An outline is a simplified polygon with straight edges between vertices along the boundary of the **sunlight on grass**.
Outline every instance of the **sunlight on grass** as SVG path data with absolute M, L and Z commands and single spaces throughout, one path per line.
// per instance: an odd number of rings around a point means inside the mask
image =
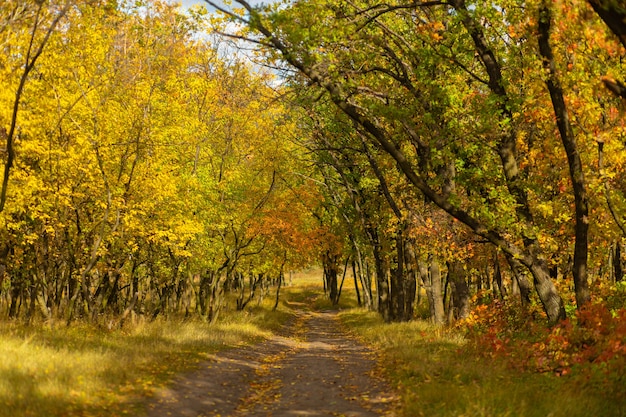
M 290 273 L 286 278 L 288 284 L 292 285 L 296 285 L 300 287 L 307 286 L 312 286 L 316 287 L 323 288 L 323 270 L 320 268 L 311 268 L 309 269 Z
M 210 354 L 222 349 L 260 340 L 269 336 L 293 315 L 283 307 L 274 313 L 265 306 L 255 307 L 255 312 L 233 312 L 226 314 L 216 323 L 211 325 L 199 320 L 160 320 L 139 323 L 129 329 L 110 331 L 74 323 L 71 327 L 38 325 L 27 327 L 14 323 L 0 323 L 0 417 L 33 416 L 91 416 L 136 415 L 141 412 L 142 400 L 179 373 L 191 369 Z
M 587 387 L 569 383 L 564 379 L 551 374 L 519 373 L 497 362 L 477 358 L 464 351 L 465 340 L 457 331 L 437 328 L 424 321 L 405 323 L 384 324 L 378 314 L 360 309 L 340 312 L 341 320 L 347 327 L 365 341 L 378 349 L 381 363 L 388 377 L 397 388 L 402 397 L 402 414 L 406 416 L 486 417 L 505 416 L 532 417 L 621 416 L 626 411 Z
M 324 295 L 323 272 L 322 268 L 313 268 L 308 270 L 295 273 L 292 274 L 291 280 L 283 290 L 283 300 L 287 306 L 297 304 L 300 308 L 305 306 L 308 308 L 316 310 L 340 310 L 353 308 L 357 306 L 357 302 L 354 284 L 354 279 L 351 272 L 347 272 L 338 305 L 333 306 L 326 293 Z M 340 285 L 342 277 L 340 273 L 338 286 Z
M 549 374 L 520 373 L 495 360 L 490 361 L 476 357 L 459 331 L 436 327 L 425 321 L 385 324 L 377 313 L 354 307 L 356 303 L 354 288 L 345 287 L 339 306 L 333 306 L 324 295 L 320 270 L 313 270 L 297 276 L 283 288 L 278 311 L 272 311 L 274 300 L 270 293 L 261 303 L 252 303 L 244 312 L 224 311 L 217 322 L 211 325 L 200 320 L 158 319 L 152 322 L 138 321 L 121 330 L 111 330 L 75 323 L 71 326 L 43 324 L 26 327 L 15 322 L 0 322 L 0 417 L 45 416 L 103 416 L 141 415 L 146 398 L 180 373 L 190 370 L 219 350 L 256 342 L 270 336 L 296 315 L 295 310 L 338 310 L 344 326 L 368 344 L 375 347 L 386 376 L 402 396 L 402 415 L 409 417 L 475 417 L 540 417 L 625 416 L 626 409 L 591 387 Z

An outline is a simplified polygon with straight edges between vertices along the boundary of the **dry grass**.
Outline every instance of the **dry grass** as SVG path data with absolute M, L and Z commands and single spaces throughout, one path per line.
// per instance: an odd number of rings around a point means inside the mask
M 278 311 L 272 312 L 274 298 L 269 295 L 259 307 L 255 302 L 248 312 L 225 312 L 217 324 L 209 325 L 201 321 L 165 320 L 137 323 L 130 328 L 114 331 L 77 324 L 70 327 L 42 325 L 25 327 L 16 323 L 0 322 L 0 417 L 45 416 L 107 416 L 140 415 L 145 398 L 177 374 L 194 367 L 209 354 L 225 348 L 255 341 L 268 336 L 292 316 L 294 308 L 339 309 L 343 322 L 366 342 L 377 347 L 388 376 L 398 388 L 403 398 L 403 415 L 412 417 L 421 416 L 513 416 L 536 417 L 618 416 L 626 413 L 588 387 L 571 384 L 565 379 L 550 375 L 516 373 L 497 363 L 473 357 L 464 350 L 465 340 L 457 333 L 436 328 L 423 321 L 407 323 L 383 324 L 378 314 L 353 307 L 356 303 L 351 277 L 347 276 L 339 306 L 332 306 L 323 294 L 322 274 L 320 270 L 310 270 L 287 277 Z
M 290 312 L 283 308 L 271 313 L 268 301 L 265 306 L 255 307 L 255 314 L 234 312 L 227 314 L 217 323 L 210 325 L 202 321 L 160 320 L 149 323 L 139 323 L 130 329 L 111 331 L 78 324 L 68 327 L 62 326 L 36 325 L 27 327 L 14 323 L 0 323 L 0 417 L 43 416 L 106 416 L 135 415 L 140 413 L 143 399 L 178 373 L 192 368 L 208 354 L 225 348 L 255 341 L 267 336 L 291 316 Z
M 292 274 L 281 294 L 281 306 L 273 313 L 274 298 L 271 291 L 259 306 L 255 300 L 244 312 L 227 311 L 222 313 L 218 322 L 210 325 L 200 320 L 158 319 L 152 322 L 138 321 L 122 330 L 112 330 L 76 323 L 69 327 L 61 324 L 43 323 L 25 326 L 17 322 L 0 322 L 0 417 L 45 416 L 115 416 L 140 414 L 146 397 L 151 396 L 156 389 L 171 380 L 176 374 L 193 368 L 209 354 L 226 348 L 257 341 L 268 336 L 293 316 L 293 307 L 331 305 L 324 296 L 321 269 Z
M 521 373 L 512 370 L 500 363 L 477 358 L 466 352 L 464 338 L 456 331 L 437 328 L 424 321 L 406 323 L 384 324 L 376 313 L 359 310 L 341 312 L 342 321 L 366 342 L 378 348 L 381 354 L 381 362 L 389 378 L 397 386 L 403 400 L 402 411 L 404 416 L 453 417 L 469 416 L 493 417 L 508 416 L 531 417 L 624 416 L 626 412 L 624 406 L 608 400 L 594 389 L 551 374 Z
M 283 301 L 287 306 L 292 305 L 319 310 L 341 310 L 353 308 L 357 306 L 356 294 L 354 287 L 354 280 L 350 271 L 346 275 L 345 280 L 338 305 L 333 306 L 327 295 L 324 294 L 323 274 L 323 270 L 319 268 L 314 268 L 307 270 L 291 274 L 291 278 L 287 276 L 287 285 L 283 290 Z M 341 276 L 340 274 L 338 286 L 341 282 Z

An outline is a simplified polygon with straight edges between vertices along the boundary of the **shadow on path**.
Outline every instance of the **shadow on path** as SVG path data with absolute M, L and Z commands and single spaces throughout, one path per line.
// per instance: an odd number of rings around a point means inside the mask
M 396 400 L 388 386 L 374 374 L 376 363 L 373 352 L 345 333 L 337 322 L 335 312 L 302 313 L 297 321 L 289 328 L 287 336 L 276 336 L 260 344 L 231 350 L 214 355 L 196 371 L 180 377 L 170 387 L 159 392 L 148 408 L 147 417 L 186 416 L 253 416 L 291 417 L 332 416 L 358 417 L 395 416 L 392 410 Z

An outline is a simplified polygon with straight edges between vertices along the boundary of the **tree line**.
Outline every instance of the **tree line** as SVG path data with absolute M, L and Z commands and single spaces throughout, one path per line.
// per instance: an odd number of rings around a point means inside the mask
M 12 1 L 0 5 L 1 78 L 0 131 L 4 175 L 0 197 L 0 307 L 10 317 L 124 322 L 128 315 L 194 314 L 213 321 L 226 302 L 241 310 L 274 287 L 277 297 L 286 271 L 320 263 L 328 296 L 337 303 L 348 271 L 354 276 L 359 302 L 380 312 L 386 321 L 411 320 L 425 295 L 430 319 L 439 324 L 468 316 L 474 295 L 517 299 L 522 306 L 540 304 L 549 322 L 561 321 L 569 309 L 590 303 L 595 283 L 623 281 L 626 195 L 624 187 L 625 133 L 623 107 L 624 10 L 611 0 L 589 0 L 468 2 L 463 0 L 378 2 L 331 0 L 259 5 L 238 1 L 239 8 L 221 9 L 223 19 L 198 7 L 185 12 L 166 2 L 98 0 Z M 233 53 L 233 44 L 244 41 L 253 46 L 245 54 Z

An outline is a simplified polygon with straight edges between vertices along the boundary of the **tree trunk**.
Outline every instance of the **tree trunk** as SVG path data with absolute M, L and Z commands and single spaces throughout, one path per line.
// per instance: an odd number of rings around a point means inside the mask
M 357 248 L 357 257 L 358 261 L 357 264 L 358 272 L 361 283 L 361 287 L 363 290 L 363 296 L 364 302 L 366 307 L 371 310 L 373 307 L 373 298 L 371 282 L 371 276 L 369 264 L 363 262 L 363 257 L 361 251 Z
M 417 289 L 417 265 L 415 253 L 409 240 L 405 238 L 405 251 L 404 249 L 405 261 L 404 288 L 405 295 L 404 316 L 404 320 L 408 321 L 412 319 L 414 315 L 414 307 Z
M 18 277 L 15 273 L 11 280 L 10 285 L 10 298 L 11 300 L 8 314 L 9 318 L 17 318 L 19 312 L 19 308 L 18 299 L 22 296 L 23 282 Z
M 448 275 L 451 289 L 452 309 L 452 317 L 458 320 L 468 318 L 470 311 L 470 295 L 469 288 L 466 281 L 465 272 L 460 261 L 453 261 L 448 263 Z
M 613 273 L 614 281 L 616 282 L 620 282 L 623 280 L 624 272 L 622 261 L 622 253 L 620 240 L 618 239 L 614 244 L 614 250 L 612 262 Z
M 337 256 L 328 252 L 324 256 L 323 262 L 326 287 L 328 291 L 330 300 L 334 303 L 337 298 L 338 294 L 338 282 L 337 278 L 338 272 Z
M 284 278 L 284 276 L 281 267 L 281 272 L 280 272 L 276 291 L 275 302 L 272 311 L 276 311 L 278 307 L 280 298 L 280 292 Z
M 283 258 L 282 264 L 281 264 L 279 272 L 278 283 L 276 293 L 275 303 L 273 307 L 273 311 L 274 311 L 278 308 L 280 296 L 280 292 L 284 278 L 284 267 L 286 263 L 287 257 L 287 252 L 285 251 Z
M 404 280 L 404 240 L 402 236 L 402 232 L 398 231 L 395 241 L 395 265 L 390 271 L 391 283 L 390 302 L 391 316 L 391 320 L 396 321 L 405 321 L 404 312 L 405 303 Z
M 501 299 L 506 298 L 506 288 L 504 287 L 501 268 L 500 267 L 500 263 L 497 251 L 494 254 L 494 280 L 497 286 L 497 296 Z
M 356 263 L 354 259 L 353 259 L 351 263 L 352 270 L 357 301 L 358 306 L 361 307 L 362 305 L 358 282 L 359 280 L 357 277 L 356 267 Z
M 571 124 L 570 125 L 568 110 L 565 102 L 563 90 L 556 72 L 556 67 L 549 37 L 552 19 L 550 5 L 544 0 L 540 7 L 538 23 L 538 40 L 540 53 L 543 59 L 543 65 L 548 76 L 546 82 L 549 91 L 558 128 L 567 157 L 573 189 L 576 221 L 575 226 L 575 241 L 573 263 L 573 275 L 576 295 L 577 307 L 582 308 L 590 299 L 590 292 L 588 286 L 587 268 L 588 254 L 588 231 L 589 227 L 588 208 L 588 201 L 582 163 Z
M 592 6 L 594 10 L 611 30 L 619 39 L 623 46 L 626 48 L 626 10 L 623 5 L 623 2 L 616 0 L 588 0 L 588 3 Z
M 508 262 L 519 291 L 521 302 L 524 307 L 530 305 L 530 295 L 532 291 L 531 283 L 528 280 L 527 275 L 527 270 L 519 261 L 512 257 L 505 254 L 505 257 Z
M 382 317 L 385 322 L 390 322 L 392 318 L 391 316 L 390 301 L 390 291 L 387 276 L 379 246 L 375 245 L 373 250 L 374 254 L 375 268 L 377 287 L 377 298 L 378 302 L 377 308 Z
M 564 307 L 563 302 L 556 289 L 549 275 L 549 270 L 544 260 L 535 260 L 530 269 L 534 279 L 535 288 L 550 323 L 555 323 L 566 318 L 565 308 Z
M 439 325 L 445 324 L 445 313 L 442 289 L 442 284 L 441 273 L 438 261 L 431 255 L 429 258 L 429 264 L 428 282 L 426 283 L 426 290 L 431 313 L 431 319 L 434 324 Z
M 333 305 L 337 305 L 339 302 L 341 295 L 347 272 L 347 269 L 349 261 L 349 257 L 348 257 L 345 262 L 342 274 L 342 279 L 340 283 L 339 288 L 336 299 L 333 303 Z

